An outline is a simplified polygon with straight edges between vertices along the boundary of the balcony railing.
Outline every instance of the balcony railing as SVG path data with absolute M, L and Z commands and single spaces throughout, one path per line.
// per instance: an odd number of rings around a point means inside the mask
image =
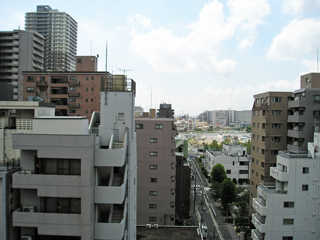
M 279 151 L 278 155 L 282 157 L 290 159 L 291 158 L 308 158 L 308 154 L 306 153 L 298 153 L 300 154 L 295 153 L 291 153 L 286 151 Z

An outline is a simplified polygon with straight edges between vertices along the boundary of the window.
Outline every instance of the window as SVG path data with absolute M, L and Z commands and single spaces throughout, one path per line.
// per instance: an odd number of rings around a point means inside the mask
M 255 160 L 255 159 L 253 158 L 251 159 L 254 164 Z
M 157 204 L 149 204 L 149 208 L 152 209 L 156 209 L 157 208 Z
M 284 208 L 294 208 L 294 202 L 284 202 Z
M 34 92 L 34 87 L 27 87 L 27 92 Z
M 85 110 L 86 115 L 88 112 L 88 110 Z
M 40 212 L 45 213 L 60 213 L 77 214 L 81 214 L 81 199 L 79 198 L 65 198 L 45 197 L 41 197 L 40 200 Z
M 70 80 L 77 80 L 77 77 L 76 76 L 72 76 L 71 78 L 70 76 Z
M 156 183 L 157 182 L 157 178 L 150 178 L 150 182 L 152 183 Z
M 257 139 L 258 141 L 260 136 L 258 135 L 257 135 Z
M 86 102 L 88 102 L 88 99 L 86 99 Z
M 279 150 L 271 150 L 271 155 L 278 155 Z
M 40 76 L 40 81 L 45 81 L 45 77 L 44 76 Z
M 282 240 L 293 240 L 293 236 L 284 236 L 283 235 Z
M 157 169 L 157 165 L 150 165 L 150 169 L 155 170 Z
M 70 97 L 69 102 L 76 102 L 76 99 L 75 98 L 71 98 Z
M 149 217 L 149 221 L 153 221 L 151 222 L 157 221 L 157 217 Z
M 92 98 L 91 101 L 92 102 L 95 100 Z
M 302 172 L 304 174 L 309 174 L 309 167 L 303 167 Z
M 256 174 L 257 178 L 259 174 L 257 171 Z
M 158 139 L 156 138 L 150 138 L 150 143 L 157 143 L 158 141 Z
M 34 81 L 34 80 L 33 76 L 27 76 L 27 81 Z
M 293 225 L 294 223 L 294 219 L 283 219 L 283 225 Z
M 118 113 L 118 119 L 120 120 L 124 120 L 124 113 Z
M 91 113 L 93 113 L 93 110 L 91 110 Z
M 262 142 L 265 142 L 266 137 L 264 136 L 262 136 Z
M 174 202 L 170 202 L 170 206 L 171 208 L 175 208 L 175 203 Z
M 91 79 L 94 80 L 94 76 L 92 76 Z
M 76 113 L 76 110 L 69 110 L 69 113 Z
M 75 87 L 71 87 L 70 86 L 69 91 L 76 91 L 76 88 Z
M 256 123 L 253 123 L 253 127 L 254 129 L 256 125 L 254 124 Z
M 227 174 L 231 174 L 231 170 L 226 170 L 226 172 Z
M 171 189 L 170 193 L 171 191 L 171 195 L 175 195 L 175 189 Z
M 88 80 L 88 77 L 86 77 L 86 80 Z
M 248 170 L 239 170 L 239 174 L 248 174 Z
M 271 126 L 273 129 L 280 129 L 281 125 L 280 123 L 272 123 Z
M 257 128 L 260 128 L 260 123 L 257 123 Z
M 171 169 L 175 169 L 176 165 L 176 163 L 175 162 L 171 162 Z
M 254 186 L 254 182 L 253 181 L 251 182 L 252 186 Z
M 256 163 L 259 164 L 259 160 L 257 160 Z
M 314 101 L 320 101 L 320 95 L 314 95 L 313 98 Z
M 281 110 L 272 110 L 271 113 L 273 116 L 280 116 L 281 114 Z
M 136 129 L 143 129 L 143 124 L 136 124 Z
M 271 137 L 271 142 L 280 142 L 281 138 L 282 137 Z
M 255 134 L 253 134 L 252 137 L 252 139 L 255 139 Z
M 260 176 L 262 181 L 264 181 L 264 175 L 262 175 Z
M 86 91 L 88 91 L 88 88 L 86 88 Z
M 37 161 L 38 166 L 39 166 L 37 170 L 36 168 L 36 173 L 42 174 L 55 175 L 81 175 L 81 163 L 80 159 L 64 159 L 44 158 L 38 158 Z
M 264 155 L 265 155 L 265 149 L 261 149 L 261 154 Z
M 149 191 L 149 195 L 152 196 L 157 196 L 157 191 Z
M 252 173 L 253 175 L 255 171 L 253 170 L 255 169 L 252 169 Z
M 175 156 L 175 149 L 172 149 L 171 152 L 171 156 Z
M 308 191 L 308 185 L 302 185 L 302 191 Z
M 271 99 L 273 103 L 280 103 L 282 98 L 280 97 L 272 97 Z
M 259 104 L 259 99 L 256 99 L 256 104 Z
M 171 176 L 171 182 L 175 182 L 175 176 Z
M 155 151 L 151 151 L 150 154 L 150 156 L 157 156 L 157 152 Z
M 82 63 L 82 59 L 77 59 L 77 63 Z
M 241 166 L 249 165 L 249 162 L 245 161 L 240 161 L 239 164 Z
M 162 124 L 155 124 L 155 129 L 162 129 L 163 128 Z
M 264 168 L 265 164 L 264 162 L 261 162 L 261 167 Z
M 259 147 L 257 147 L 257 151 L 259 154 Z
M 255 146 L 252 146 L 252 150 L 255 151 Z
M 91 91 L 94 91 L 94 87 L 93 88 L 92 86 Z
M 255 116 L 256 115 L 254 110 L 253 112 L 253 116 Z

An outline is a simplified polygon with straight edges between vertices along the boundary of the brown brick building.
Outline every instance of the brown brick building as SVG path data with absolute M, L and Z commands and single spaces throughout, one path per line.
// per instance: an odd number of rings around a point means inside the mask
M 101 81 L 108 81 L 107 79 L 112 77 L 110 73 L 106 72 L 87 71 L 61 72 L 40 72 L 29 71 L 21 73 L 23 74 L 23 79 L 21 83 L 21 89 L 20 94 L 23 100 L 27 100 L 31 97 L 40 96 L 47 102 L 56 104 L 56 116 L 86 116 L 91 117 L 92 111 L 99 111 L 100 107 L 100 87 Z M 40 94 L 41 91 L 46 93 L 45 94 Z

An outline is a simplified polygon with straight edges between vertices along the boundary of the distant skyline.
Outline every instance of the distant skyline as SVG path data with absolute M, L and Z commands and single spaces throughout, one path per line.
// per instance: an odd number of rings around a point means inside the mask
M 137 85 L 136 105 L 143 107 L 146 112 L 150 107 L 158 109 L 160 103 L 171 103 L 176 115 L 187 114 L 195 116 L 206 110 L 224 110 L 230 108 L 236 110 L 251 110 L 253 103 L 253 95 L 268 91 L 293 91 L 299 88 L 300 75 L 317 71 L 317 52 L 320 36 L 320 0 L 307 1 L 303 0 L 284 0 L 280 1 L 254 0 L 216 0 L 212 1 L 196 0 L 175 1 L 163 0 L 125 0 L 113 1 L 109 0 L 75 1 L 50 0 L 45 2 L 16 0 L 11 2 L 5 1 L 0 4 L 0 31 L 11 31 L 19 28 L 24 29 L 25 12 L 36 12 L 37 5 L 49 5 L 54 9 L 66 12 L 72 16 L 78 24 L 78 44 L 77 55 L 99 55 L 98 71 L 105 71 L 106 49 L 106 42 L 108 42 L 108 72 L 122 74 L 118 69 L 128 69 L 134 71 L 126 71 L 126 75 L 136 81 Z

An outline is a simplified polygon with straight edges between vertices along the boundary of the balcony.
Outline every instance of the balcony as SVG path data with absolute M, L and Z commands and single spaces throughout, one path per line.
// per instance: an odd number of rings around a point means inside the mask
M 81 232 L 81 214 L 67 214 L 53 213 L 31 212 L 23 212 L 21 208 L 14 211 L 12 215 L 13 219 L 13 226 L 18 227 L 34 227 L 38 228 L 38 233 L 44 235 L 56 235 L 56 229 L 59 228 L 59 235 L 63 235 L 68 236 L 70 231 L 75 232 Z M 52 226 L 56 226 L 53 228 Z
M 113 205 L 109 212 L 103 213 L 102 212 L 98 210 L 98 219 L 96 223 L 95 224 L 95 239 L 106 239 L 106 236 L 108 236 L 107 240 L 108 239 L 123 239 L 124 233 L 125 233 L 127 210 L 126 201 L 128 200 L 125 200 L 124 207 L 122 206 L 118 207 L 120 206 Z
M 125 169 L 125 173 L 122 177 L 116 174 L 115 173 L 111 179 L 110 177 L 109 186 L 95 186 L 95 203 L 101 204 L 105 203 L 106 204 L 122 204 L 126 196 L 127 176 L 127 166 Z
M 274 178 L 280 181 L 288 181 L 289 178 L 289 174 L 286 172 L 282 172 L 284 171 L 279 170 L 275 167 L 271 167 L 270 170 L 270 175 Z
M 255 210 L 261 215 L 267 215 L 267 209 L 266 204 L 264 199 L 258 198 L 253 198 L 253 200 L 252 204 Z
M 81 178 L 80 176 L 66 175 L 54 175 L 36 174 L 33 170 L 26 171 L 28 170 L 23 170 L 13 174 L 12 181 L 12 183 L 14 188 L 26 189 L 38 189 L 40 192 L 49 187 L 49 186 L 54 187 L 60 186 L 60 188 L 64 186 L 76 186 L 80 185 Z
M 68 107 L 71 108 L 80 108 L 80 103 L 68 103 Z
M 258 230 L 254 229 L 253 230 L 252 228 L 251 233 L 252 240 L 264 240 L 264 236 L 263 234 L 258 232 Z
M 304 99 L 302 100 L 298 100 L 288 101 L 288 109 L 292 108 L 305 107 L 306 105 L 306 100 Z
M 307 122 L 307 118 L 306 115 L 288 115 L 288 122 L 297 122 L 295 123 L 300 122 Z
M 113 141 L 113 136 L 112 134 L 110 139 L 109 146 L 110 147 L 105 147 L 97 149 L 95 149 L 95 166 L 98 167 L 113 167 L 111 166 L 119 167 L 123 166 L 125 163 L 126 158 L 127 140 L 127 131 L 125 131 L 123 139 L 123 142 L 117 142 Z
M 259 232 L 264 233 L 266 232 L 267 228 L 264 220 L 260 218 L 262 217 L 260 216 L 256 213 L 254 214 L 252 214 L 252 222 L 253 224 Z
M 68 95 L 70 97 L 80 97 L 80 92 L 69 92 Z

